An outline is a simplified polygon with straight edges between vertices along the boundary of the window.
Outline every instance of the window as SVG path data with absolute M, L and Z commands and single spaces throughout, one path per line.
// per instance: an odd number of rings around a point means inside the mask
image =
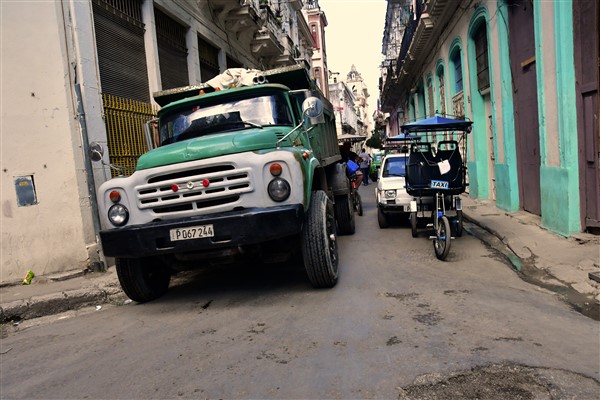
M 452 60 L 454 64 L 454 69 L 455 75 L 454 73 L 455 83 L 455 92 L 458 93 L 463 91 L 463 90 L 462 67 L 460 53 L 460 51 L 457 51 L 454 55 Z
M 311 34 L 313 38 L 315 48 L 318 49 L 320 48 L 318 39 L 317 26 L 316 24 L 312 24 L 311 27 Z
M 446 114 L 446 110 L 445 91 L 444 72 L 442 68 L 441 67 L 438 71 L 439 94 L 440 100 L 440 104 L 441 114 L 444 115 Z
M 189 85 L 189 80 L 187 60 L 186 36 L 187 28 L 160 10 L 155 8 L 155 19 L 160 71 L 162 86 L 163 90 Z
M 243 66 L 241 63 L 235 60 L 229 56 L 226 56 L 226 62 L 227 68 L 242 68 Z
M 489 66 L 488 53 L 487 32 L 485 23 L 481 23 L 474 35 L 476 57 L 477 73 L 477 84 L 480 92 L 490 87 L 489 76 Z
M 427 83 L 428 89 L 427 87 L 428 103 L 429 111 L 428 116 L 432 117 L 435 113 L 434 112 L 434 97 L 432 79 L 428 79 Z
M 321 72 L 320 68 L 314 68 L 314 79 L 316 83 L 319 88 L 321 87 L 320 83 L 321 79 L 319 78 L 321 78 L 320 74 Z
M 201 79 L 204 82 L 208 81 L 219 74 L 220 72 L 218 59 L 219 49 L 211 45 L 211 44 L 199 37 L 198 38 L 198 47 L 200 67 Z

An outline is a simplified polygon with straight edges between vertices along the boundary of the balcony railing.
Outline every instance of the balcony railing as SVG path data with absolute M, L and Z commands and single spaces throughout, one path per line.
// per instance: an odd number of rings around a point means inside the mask
M 462 119 L 465 117 L 464 104 L 464 92 L 462 91 L 453 96 L 452 100 L 453 104 L 453 113 L 456 118 Z
M 284 51 L 282 40 L 283 32 L 281 26 L 281 21 L 278 20 L 270 9 L 262 9 L 264 26 L 256 32 L 252 41 L 252 51 L 256 56 L 265 57 L 281 55 Z
M 407 54 L 420 19 L 422 11 L 422 6 L 420 1 L 416 1 L 416 10 L 412 10 L 409 17 L 409 21 L 402 38 L 401 45 L 398 58 L 396 63 L 397 67 L 396 70 L 399 71 L 401 69 Z

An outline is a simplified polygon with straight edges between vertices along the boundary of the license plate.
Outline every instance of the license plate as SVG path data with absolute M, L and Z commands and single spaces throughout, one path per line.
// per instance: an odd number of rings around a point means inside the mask
M 432 179 L 430 188 L 443 189 L 448 189 L 448 182 L 446 181 L 441 181 L 433 180 Z
M 213 224 L 209 225 L 195 226 L 190 227 L 173 229 L 170 230 L 170 237 L 171 241 L 189 240 L 210 237 L 214 236 Z

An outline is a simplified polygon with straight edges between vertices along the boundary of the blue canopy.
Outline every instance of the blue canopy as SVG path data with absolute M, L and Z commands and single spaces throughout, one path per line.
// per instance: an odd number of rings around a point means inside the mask
M 447 118 L 439 116 L 432 117 L 405 124 L 401 126 L 401 132 L 405 133 L 414 132 L 450 131 L 454 130 L 470 132 L 471 129 L 472 121 L 469 121 L 457 119 Z

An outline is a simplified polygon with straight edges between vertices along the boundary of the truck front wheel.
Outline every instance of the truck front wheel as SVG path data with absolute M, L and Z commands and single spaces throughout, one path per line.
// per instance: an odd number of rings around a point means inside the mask
M 311 205 L 310 205 L 302 236 L 302 252 L 304 264 L 309 280 L 314 287 L 321 288 L 329 288 L 336 285 L 338 277 L 338 254 L 334 211 L 332 203 L 323 191 L 315 191 L 312 195 Z
M 171 275 L 168 269 L 160 264 L 155 258 L 116 258 L 116 269 L 119 281 L 124 292 L 131 299 L 140 303 L 150 301 L 161 297 L 168 289 Z

